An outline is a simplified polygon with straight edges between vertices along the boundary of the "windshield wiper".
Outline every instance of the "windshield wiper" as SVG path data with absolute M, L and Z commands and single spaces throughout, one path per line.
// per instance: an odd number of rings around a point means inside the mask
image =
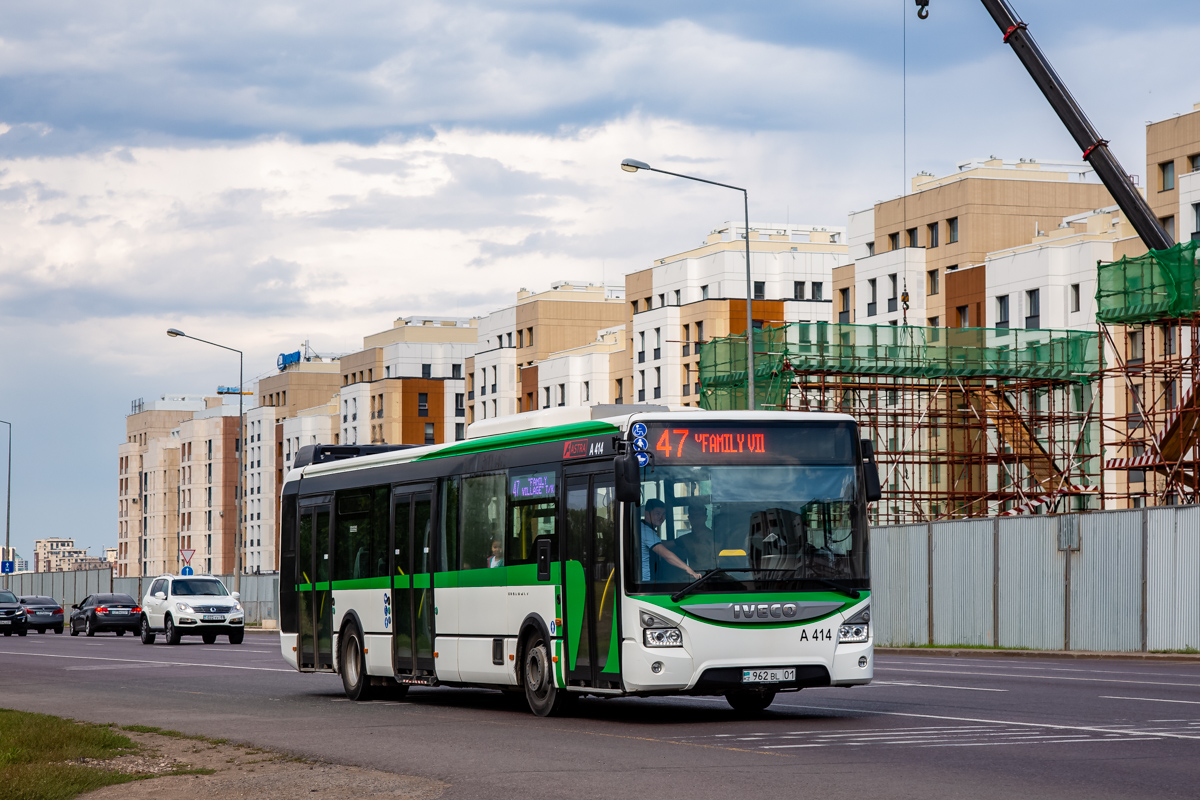
M 809 580 L 821 583 L 831 588 L 840 593 L 844 594 L 853 599 L 858 599 L 862 595 L 859 591 L 845 586 L 841 584 L 824 578 L 809 576 L 793 576 L 797 580 Z
M 733 580 L 729 572 L 748 572 L 748 569 L 742 569 L 728 570 L 721 568 L 714 568 L 705 573 L 676 593 L 671 596 L 672 602 L 677 602 L 693 592 L 712 577 L 719 574 L 723 575 Z

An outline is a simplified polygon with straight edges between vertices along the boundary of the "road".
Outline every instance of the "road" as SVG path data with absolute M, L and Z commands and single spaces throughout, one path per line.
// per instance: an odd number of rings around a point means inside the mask
M 610 798 L 634 795 L 656 798 L 986 798 L 1041 797 L 1068 798 L 1197 797 L 1200 788 L 1200 663 L 877 655 L 876 684 L 852 689 L 812 689 L 780 696 L 765 716 L 739 719 L 720 698 L 587 700 L 568 718 L 538 719 L 494 690 L 415 689 L 401 702 L 352 703 L 345 699 L 337 676 L 296 674 L 281 661 L 275 635 L 248 635 L 242 646 L 186 640 L 181 646 L 144 646 L 133 636 L 98 635 L 93 638 L 34 634 L 0 639 L 0 706 L 98 721 L 155 725 L 262 745 L 312 757 L 438 779 L 449 784 L 445 798 Z

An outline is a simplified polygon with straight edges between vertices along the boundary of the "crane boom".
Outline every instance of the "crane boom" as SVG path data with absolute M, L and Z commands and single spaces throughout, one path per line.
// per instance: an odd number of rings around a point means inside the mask
M 981 0 L 1003 35 L 1003 41 L 1009 44 L 1083 153 L 1083 158 L 1090 164 L 1147 247 L 1152 250 L 1165 250 L 1175 244 L 1108 147 L 1108 142 L 1101 137 L 1036 43 L 1024 24 L 1005 0 Z M 929 0 L 915 0 L 921 19 L 927 17 Z

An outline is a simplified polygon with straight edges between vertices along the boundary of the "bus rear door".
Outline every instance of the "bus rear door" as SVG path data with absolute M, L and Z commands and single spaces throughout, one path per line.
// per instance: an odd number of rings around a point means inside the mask
M 620 586 L 617 570 L 616 505 L 611 469 L 609 465 L 604 472 L 590 472 L 569 468 L 565 470 L 566 492 L 566 543 L 563 561 L 564 626 L 566 634 L 567 680 L 569 685 L 614 689 L 620 689 L 619 656 L 619 635 L 616 611 Z
M 333 671 L 333 602 L 330 578 L 331 533 L 329 496 L 301 499 L 296 568 L 299 612 L 299 666 L 302 671 Z
M 434 671 L 432 624 L 433 604 L 430 575 L 433 570 L 432 535 L 432 487 L 428 485 L 396 487 L 393 492 L 393 624 L 394 662 L 397 676 L 432 676 Z

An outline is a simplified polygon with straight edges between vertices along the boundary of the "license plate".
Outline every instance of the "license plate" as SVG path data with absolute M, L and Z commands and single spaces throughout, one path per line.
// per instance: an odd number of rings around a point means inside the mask
M 122 609 L 110 609 L 110 614 L 117 615 L 126 615 L 129 613 L 128 610 Z
M 47 611 L 36 611 L 35 610 L 34 615 L 39 616 L 46 616 L 50 615 L 51 612 Z
M 224 621 L 224 615 L 206 614 L 202 616 L 202 621 Z
M 0 619 L 0 625 L 6 625 L 10 624 L 11 621 L 7 619 Z
M 794 667 L 787 669 L 749 669 L 743 670 L 742 683 L 776 683 L 796 680 L 796 671 Z

